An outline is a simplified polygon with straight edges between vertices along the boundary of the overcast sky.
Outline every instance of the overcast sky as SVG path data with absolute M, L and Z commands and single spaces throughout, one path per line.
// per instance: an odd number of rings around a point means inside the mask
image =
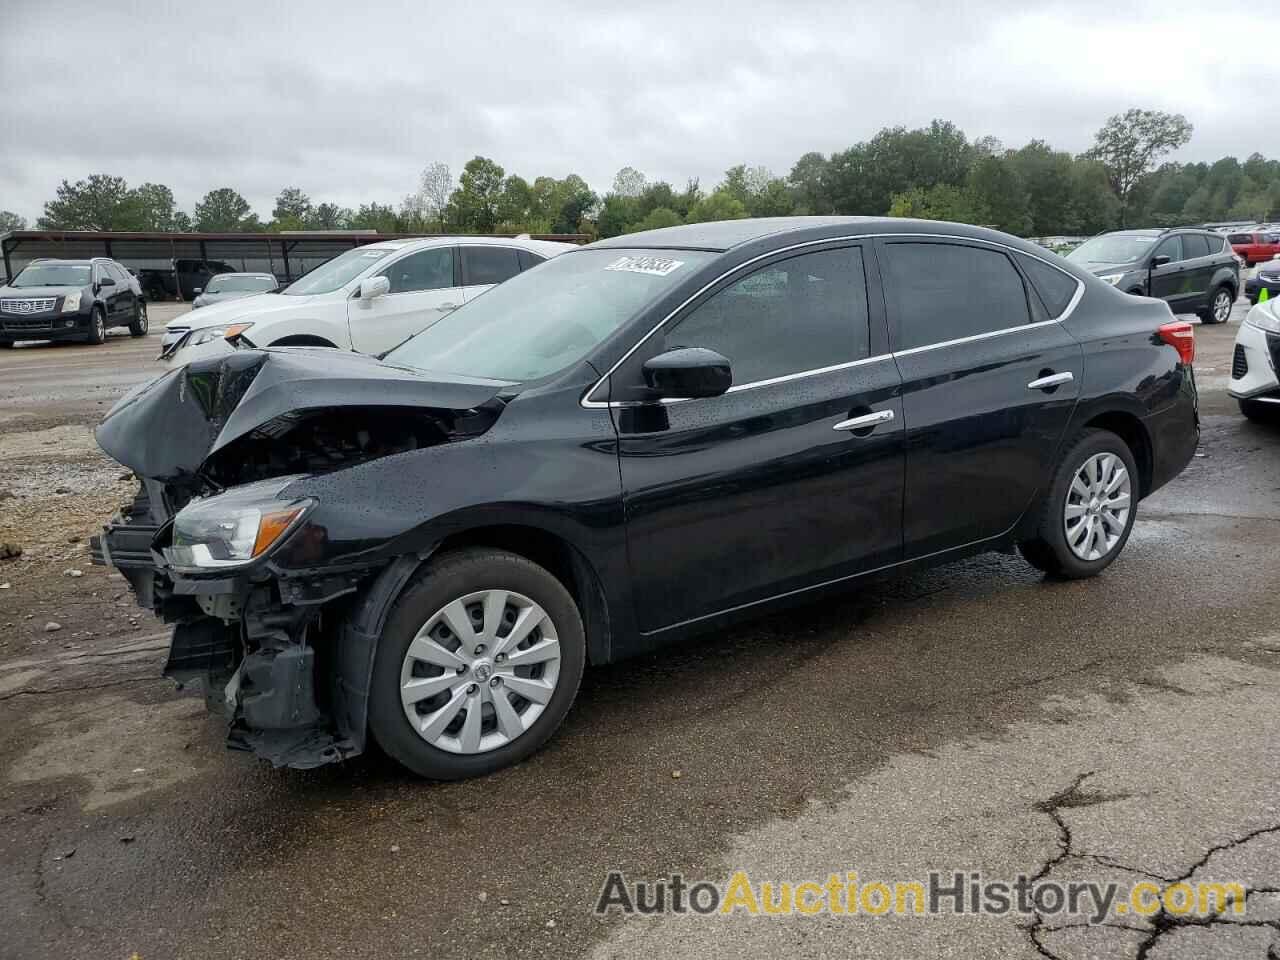
M 35 220 L 60 181 L 99 172 L 167 184 L 187 211 L 211 187 L 234 186 L 266 220 L 280 187 L 296 185 L 318 203 L 400 202 L 428 161 L 443 160 L 457 173 L 468 158 L 480 153 L 527 178 L 576 172 L 602 193 L 624 164 L 680 186 L 692 175 L 710 188 L 733 163 L 763 164 L 784 175 L 805 151 L 842 149 L 889 125 L 921 126 L 936 116 L 952 120 L 971 138 L 992 134 L 1011 147 L 1039 137 L 1060 149 L 1085 150 L 1106 116 L 1133 106 L 1183 112 L 1196 129 L 1180 160 L 1280 153 L 1280 125 L 1255 109 L 1265 78 L 1280 79 L 1274 48 L 1246 25 L 1263 22 L 1257 4 L 1212 3 L 976 0 L 969 3 L 741 2 L 425 2 L 329 0 L 105 3 L 4 0 L 0 64 L 0 206 Z

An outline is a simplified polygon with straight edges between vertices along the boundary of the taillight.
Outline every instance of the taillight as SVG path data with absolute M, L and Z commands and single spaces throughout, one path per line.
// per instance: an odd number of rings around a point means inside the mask
M 1162 341 L 1174 347 L 1178 352 L 1181 362 L 1189 365 L 1194 361 L 1195 353 L 1195 338 L 1194 329 L 1191 323 L 1186 321 L 1176 321 L 1161 325 L 1157 332 Z

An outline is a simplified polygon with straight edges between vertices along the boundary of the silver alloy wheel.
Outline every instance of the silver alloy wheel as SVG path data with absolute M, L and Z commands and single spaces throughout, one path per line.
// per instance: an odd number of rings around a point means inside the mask
M 561 659 L 558 635 L 551 619 L 541 606 L 522 594 L 498 588 L 469 593 L 448 603 L 426 621 L 407 648 L 400 675 L 400 693 L 405 716 L 419 736 L 434 747 L 456 754 L 480 754 L 502 747 L 526 732 L 543 712 L 556 689 Z
M 105 340 L 106 332 L 105 317 L 103 312 L 100 310 L 95 312 L 95 332 L 96 338 L 100 341 Z
M 1116 546 L 1124 532 L 1131 507 L 1131 480 L 1124 463 L 1116 454 L 1105 452 L 1090 456 L 1073 477 L 1066 499 L 1063 522 L 1068 546 L 1077 557 L 1086 561 L 1096 561 L 1106 556 Z
M 137 325 L 142 333 L 146 334 L 148 330 L 148 320 L 146 306 L 142 301 L 138 303 Z
M 1215 297 L 1212 308 L 1215 321 L 1219 323 L 1225 323 L 1230 315 L 1232 304 L 1229 293 L 1225 290 L 1219 290 Z

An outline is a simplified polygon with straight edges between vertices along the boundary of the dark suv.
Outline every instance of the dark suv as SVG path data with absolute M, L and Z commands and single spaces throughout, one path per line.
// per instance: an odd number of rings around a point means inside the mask
M 1205 324 L 1224 323 L 1241 288 L 1238 261 L 1224 235 L 1204 230 L 1180 228 L 1125 230 L 1095 236 L 1071 252 L 1067 258 L 1125 292 L 1164 299 L 1175 313 L 1196 313 Z
M 144 336 L 148 329 L 146 305 L 138 280 L 121 265 L 106 257 L 88 260 L 34 260 L 6 285 L 0 287 L 0 348 L 12 347 L 18 340 L 80 340 L 95 344 L 103 344 L 109 327 L 127 326 L 134 337 Z

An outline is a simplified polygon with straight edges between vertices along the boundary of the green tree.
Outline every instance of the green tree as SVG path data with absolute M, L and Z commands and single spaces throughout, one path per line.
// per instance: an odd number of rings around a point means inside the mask
M 309 228 L 320 230 L 336 230 L 345 229 L 351 215 L 350 211 L 339 207 L 335 204 L 324 202 L 315 207 L 307 223 Z
M 893 196 L 889 206 L 888 215 L 892 217 L 902 217 L 976 224 L 989 222 L 989 213 L 969 188 L 943 183 L 927 187 L 914 187 Z
M 637 223 L 644 219 L 640 214 L 640 199 L 611 193 L 606 195 L 596 219 L 596 225 L 599 236 L 605 238 L 617 236 L 634 231 Z
M 350 229 L 357 229 L 374 230 L 379 233 L 395 234 L 401 231 L 401 222 L 395 210 L 389 205 L 375 202 L 361 205 L 358 209 L 350 218 Z
M 1119 221 L 1121 226 L 1128 226 L 1132 195 L 1141 181 L 1152 169 L 1157 159 L 1189 142 L 1193 128 L 1183 115 L 1132 108 L 1122 114 L 1112 115 L 1095 135 L 1095 145 L 1085 154 L 1086 158 L 1100 162 L 1105 168 L 1111 188 L 1119 204 Z
M 277 196 L 272 214 L 272 228 L 276 230 L 302 230 L 308 227 L 314 211 L 310 198 L 298 187 L 285 187 Z
M 39 224 L 43 228 L 56 229 L 109 231 L 127 228 L 133 214 L 130 204 L 130 191 L 124 178 L 103 174 L 94 174 L 73 184 L 64 179 L 57 189 L 56 199 L 45 202 L 44 211 Z
M 643 193 L 646 187 L 646 179 L 644 174 L 632 167 L 626 166 L 617 171 L 613 183 L 611 193 L 617 196 L 629 198 L 637 198 Z
M 1032 140 L 1022 148 L 1006 153 L 1007 159 L 1013 166 L 1026 190 L 1030 220 L 1029 234 L 1041 237 L 1070 232 L 1069 226 L 1071 195 L 1070 175 L 1074 159 L 1066 151 L 1055 151 L 1043 140 Z
M 504 180 L 504 169 L 489 158 L 477 156 L 466 163 L 459 180 L 459 185 L 450 198 L 448 205 L 449 210 L 447 219 L 462 230 L 477 233 L 490 233 L 494 231 L 499 219 L 498 207 Z
M 1030 210 L 1029 196 L 1016 167 L 1011 161 L 995 155 L 985 155 L 976 160 L 967 178 L 967 188 L 973 200 L 975 213 L 981 211 L 985 216 L 983 223 L 1009 233 L 1026 236 L 1030 233 L 1033 221 Z
M 165 185 L 147 182 L 127 193 L 121 212 L 122 218 L 117 229 L 137 231 L 153 231 L 166 232 L 173 231 L 176 212 L 176 206 L 172 190 Z
M 748 217 L 748 211 L 742 202 L 727 191 L 717 190 L 696 202 L 690 210 L 685 222 L 692 223 L 739 219 Z
M 16 231 L 25 230 L 27 226 L 27 222 L 25 218 L 17 214 L 7 210 L 0 210 L 0 234 Z
M 667 207 L 658 207 L 651 211 L 644 218 L 633 225 L 630 232 L 636 232 L 646 230 L 657 229 L 679 225 L 683 222 L 677 213 Z
M 251 209 L 247 200 L 232 188 L 224 187 L 209 191 L 195 207 L 195 226 L 199 232 L 249 232 L 261 229 L 261 223 Z
M 797 213 L 809 215 L 819 215 L 832 213 L 834 209 L 831 201 L 829 179 L 829 162 L 823 154 L 816 152 L 810 152 L 801 156 L 792 169 L 788 177 L 788 182 L 794 194 Z

